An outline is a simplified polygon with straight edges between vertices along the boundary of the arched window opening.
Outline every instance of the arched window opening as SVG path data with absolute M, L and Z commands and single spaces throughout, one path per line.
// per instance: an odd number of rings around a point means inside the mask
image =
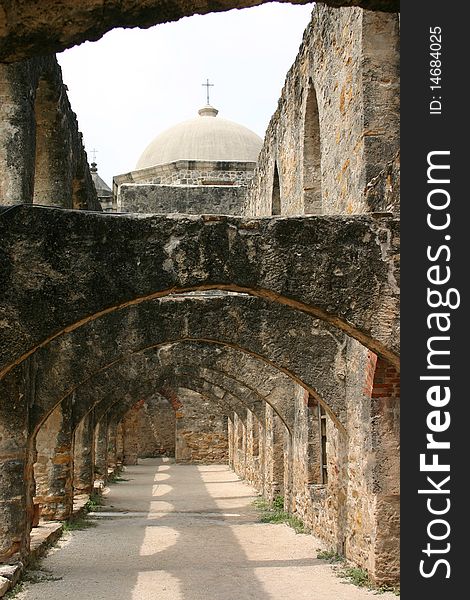
M 253 415 L 252 418 L 252 445 L 253 457 L 259 457 L 259 422 L 257 418 Z
M 327 425 L 326 421 L 327 417 L 325 410 L 315 399 L 310 393 L 308 399 L 308 431 L 307 468 L 307 472 L 308 484 L 325 485 L 328 481 L 327 458 Z
M 320 124 L 316 92 L 312 82 L 310 82 L 306 104 L 304 123 L 303 169 L 303 180 L 304 214 L 322 214 L 321 164 Z
M 274 168 L 273 185 L 272 194 L 271 215 L 281 215 L 281 205 L 280 184 L 279 175 L 277 163 L 276 162 Z
M 318 416 L 319 420 L 320 446 L 320 455 L 321 477 L 321 484 L 328 484 L 327 454 L 327 416 L 325 410 L 323 406 L 319 405 L 319 412 Z

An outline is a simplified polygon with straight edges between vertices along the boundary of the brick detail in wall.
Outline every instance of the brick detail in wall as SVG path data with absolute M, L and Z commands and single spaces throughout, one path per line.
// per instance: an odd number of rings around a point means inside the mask
M 371 396 L 373 398 L 400 398 L 400 377 L 398 371 L 387 361 L 381 358 L 377 358 L 377 362 L 375 372 Z
M 170 388 L 166 386 L 165 387 L 160 388 L 159 393 L 169 401 L 175 411 L 179 411 L 183 406 L 182 402 L 179 400 L 175 392 Z
M 364 384 L 363 392 L 366 396 L 371 397 L 373 392 L 374 380 L 378 358 L 376 354 L 368 350 L 367 357 L 367 361 L 365 369 L 365 373 Z

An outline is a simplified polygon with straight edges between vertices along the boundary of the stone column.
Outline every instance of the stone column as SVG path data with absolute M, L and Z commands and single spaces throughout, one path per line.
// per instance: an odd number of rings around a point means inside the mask
M 238 414 L 234 413 L 233 429 L 234 433 L 233 440 L 233 458 L 234 470 L 240 477 L 245 478 L 246 472 L 246 426 L 240 418 Z
M 72 405 L 71 398 L 69 397 L 53 410 L 38 432 L 36 438 L 37 460 L 35 464 L 36 493 L 35 502 L 39 504 L 42 517 L 47 520 L 65 520 L 71 516 L 73 509 L 73 447 L 72 424 Z
M 108 414 L 104 414 L 95 426 L 95 433 L 94 437 L 95 449 L 95 478 L 101 479 L 106 482 L 107 478 L 108 458 Z
M 30 526 L 32 518 L 32 507 L 30 497 L 30 490 L 32 482 L 32 473 L 27 435 L 28 429 L 28 405 L 23 394 L 22 369 L 18 368 L 13 371 L 0 382 L 0 563 L 7 563 L 12 560 L 23 555 L 28 551 Z
M 246 480 L 250 483 L 259 491 L 260 489 L 260 473 L 259 450 L 259 422 L 256 416 L 247 408 L 246 433 L 247 442 L 246 445 Z
M 28 82 L 28 60 L 20 63 L 10 65 L 0 64 L 0 121 L 3 125 L 0 129 L 0 198 L 3 205 L 22 203 L 32 203 L 34 180 L 35 146 L 35 133 L 34 112 L 30 94 L 30 86 Z
M 122 465 L 123 463 L 124 450 L 123 427 L 122 422 L 117 424 L 116 435 L 116 460 L 118 465 Z
M 273 488 L 273 497 L 280 495 L 284 495 L 285 487 L 284 477 L 285 471 L 285 463 L 284 465 L 285 455 L 284 449 L 285 441 L 285 426 L 277 414 L 273 412 L 273 480 L 272 484 Z
M 95 460 L 94 453 L 94 439 L 93 435 L 94 423 L 94 419 L 93 410 L 84 417 L 75 431 L 74 438 L 74 473 L 73 486 L 75 491 L 79 494 L 89 494 L 93 491 L 94 473 L 94 464 Z
M 118 426 L 116 422 L 113 421 L 108 423 L 108 467 L 116 470 L 117 464 L 117 428 Z
M 400 392 L 400 375 L 393 366 L 383 359 L 378 358 L 371 398 L 372 451 L 375 458 L 375 462 L 369 485 L 373 500 L 375 521 L 374 523 L 375 531 L 370 573 L 373 580 L 379 584 L 394 584 L 399 581 L 400 565 Z

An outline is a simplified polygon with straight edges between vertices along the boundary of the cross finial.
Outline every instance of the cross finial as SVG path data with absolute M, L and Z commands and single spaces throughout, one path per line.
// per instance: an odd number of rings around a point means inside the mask
M 98 152 L 98 150 L 94 149 L 91 150 L 92 156 L 92 160 L 95 164 L 96 162 L 96 155 Z
M 214 86 L 214 84 L 210 84 L 209 81 L 209 79 L 208 79 L 205 81 L 207 82 L 201 85 L 206 87 L 207 103 L 208 106 L 210 104 L 209 97 L 209 88 Z

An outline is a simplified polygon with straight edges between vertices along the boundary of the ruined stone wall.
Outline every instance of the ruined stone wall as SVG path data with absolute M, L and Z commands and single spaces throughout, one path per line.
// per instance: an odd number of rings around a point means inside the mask
M 345 555 L 383 581 L 387 572 L 388 581 L 398 580 L 399 434 L 399 379 L 393 367 L 387 365 L 382 376 L 387 382 L 380 383 L 370 352 L 355 340 L 348 340 L 345 357 L 347 368 L 345 375 L 347 403 L 347 417 L 346 432 L 340 430 L 329 417 L 326 422 L 327 484 L 320 477 L 320 449 L 318 407 L 306 393 L 299 393 L 295 399 L 296 409 L 293 442 L 293 501 L 291 508 L 315 534 L 321 538 L 335 551 Z
M 139 449 L 140 444 L 139 440 L 140 434 L 140 413 L 144 403 L 141 401 L 135 405 L 127 412 L 122 420 L 123 444 L 123 465 L 135 465 L 138 463 Z
M 230 454 L 232 461 L 231 465 L 236 474 L 251 484 L 269 501 L 273 501 L 277 496 L 282 496 L 290 489 L 289 482 L 291 463 L 288 440 L 289 436 L 288 430 L 267 402 L 264 407 L 264 420 L 258 422 L 257 442 L 254 438 L 254 429 L 255 417 L 248 409 L 246 421 L 242 421 L 237 414 L 233 414 L 232 425 L 233 438 L 230 436 Z
M 167 399 L 160 396 L 147 400 L 144 404 L 143 411 L 141 416 L 143 422 L 147 424 L 148 434 L 144 440 L 141 435 L 141 443 L 139 452 L 139 456 L 166 456 L 173 457 L 175 454 L 175 411 Z
M 228 423 L 227 412 L 199 394 L 190 390 L 179 388 L 178 396 L 182 403 L 176 414 L 176 446 L 175 457 L 177 462 L 194 463 L 228 463 Z
M 394 14 L 373 13 L 355 8 L 335 10 L 317 4 L 314 8 L 311 22 L 305 33 L 297 59 L 288 74 L 277 109 L 269 124 L 256 171 L 247 195 L 246 214 L 256 215 L 281 214 L 349 214 L 388 210 L 396 207 L 397 181 L 395 181 L 392 202 L 381 185 L 375 185 L 373 202 L 366 197 L 367 186 L 384 171 L 397 154 L 399 142 L 399 88 L 398 17 Z M 280 198 L 280 212 L 271 205 L 278 185 Z M 321 191 L 321 201 L 312 201 L 310 195 L 314 188 Z M 315 147 L 321 156 L 316 156 Z
M 148 213 L 222 214 L 231 215 L 241 215 L 246 192 L 246 188 L 238 186 L 181 186 L 138 184 L 122 184 L 118 199 L 118 210 L 125 212 Z
M 119 189 L 121 185 L 132 183 L 136 184 L 140 183 L 170 185 L 209 185 L 226 184 L 246 186 L 251 181 L 256 164 L 256 162 L 234 161 L 178 160 L 165 164 L 157 165 L 115 176 L 113 180 L 114 193 L 119 195 Z
M 101 211 L 89 169 L 82 139 L 75 114 L 72 110 L 67 95 L 67 89 L 62 80 L 62 73 L 55 56 L 46 56 L 11 65 L 0 65 L 0 204 L 34 203 L 69 208 Z
M 159 397 L 145 401 L 140 401 L 127 412 L 122 420 L 121 427 L 123 443 L 123 458 L 124 464 L 132 465 L 137 463 L 138 458 L 144 458 L 162 456 L 173 456 L 175 448 L 175 417 L 174 410 L 165 399 Z

